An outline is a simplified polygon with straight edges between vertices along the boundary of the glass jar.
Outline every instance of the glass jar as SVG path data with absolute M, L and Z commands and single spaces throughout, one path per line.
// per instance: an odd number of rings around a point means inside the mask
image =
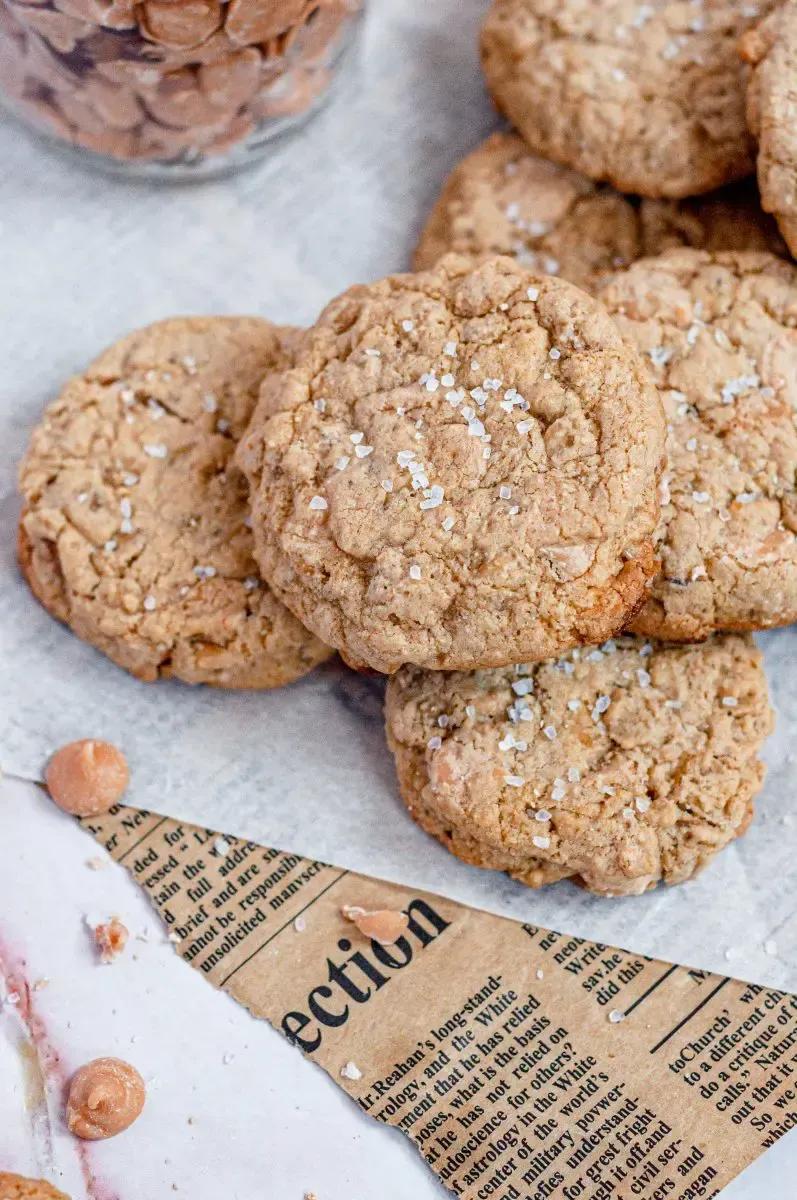
M 0 0 L 0 102 L 18 117 L 95 164 L 121 173 L 189 180 L 219 174 L 260 157 L 274 137 L 299 125 L 322 104 L 353 40 L 364 0 Z

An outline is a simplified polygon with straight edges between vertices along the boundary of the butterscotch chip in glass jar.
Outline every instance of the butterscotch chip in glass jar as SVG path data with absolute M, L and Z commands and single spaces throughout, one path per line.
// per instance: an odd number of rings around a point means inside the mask
M 222 9 L 219 0 L 187 0 L 178 4 L 165 0 L 148 0 L 144 5 L 140 26 L 144 36 L 165 47 L 187 48 L 199 45 L 220 28 L 222 21 Z
M 301 16 L 304 6 L 304 0 L 231 0 L 227 10 L 225 29 L 228 36 L 232 42 L 242 45 L 266 41 L 285 31 Z
M 108 812 L 121 798 L 129 782 L 129 770 L 123 754 L 108 742 L 91 739 L 83 739 L 68 744 L 57 751 L 49 761 L 45 774 L 45 782 L 51 797 L 62 810 L 77 816 L 88 816 Z
M 117 1058 L 98 1058 L 79 1069 L 72 1079 L 67 1100 L 66 1117 L 68 1128 L 76 1136 L 86 1140 L 101 1140 L 118 1135 L 131 1126 L 142 1111 L 146 1096 L 145 1084 L 139 1072 L 129 1064 Z

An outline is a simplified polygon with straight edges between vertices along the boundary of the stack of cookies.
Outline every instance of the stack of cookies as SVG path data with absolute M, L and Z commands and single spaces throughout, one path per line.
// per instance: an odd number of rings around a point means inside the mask
M 633 894 L 689 878 L 748 826 L 764 770 L 757 754 L 773 723 L 761 658 L 748 632 L 797 620 L 797 269 L 750 185 L 736 183 L 754 167 L 755 146 L 744 123 L 746 70 L 736 49 L 760 64 L 750 83 L 763 163 L 786 241 L 793 232 L 784 154 L 776 148 L 775 65 L 788 60 L 791 7 L 754 30 L 754 9 L 733 4 L 496 0 L 483 28 L 483 56 L 490 89 L 523 134 L 497 134 L 458 167 L 445 187 L 416 249 L 415 272 L 352 288 L 329 304 L 307 332 L 246 318 L 176 319 L 129 336 L 68 385 L 35 432 L 21 472 L 20 562 L 31 588 L 48 610 L 140 679 L 165 675 L 228 687 L 273 687 L 294 680 L 337 650 L 352 668 L 390 675 L 385 716 L 403 796 L 415 821 L 460 857 L 538 886 L 567 876 L 603 895 Z

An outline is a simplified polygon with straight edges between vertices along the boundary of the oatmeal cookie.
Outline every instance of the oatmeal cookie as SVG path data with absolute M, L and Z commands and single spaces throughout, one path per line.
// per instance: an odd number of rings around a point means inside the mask
M 248 524 L 246 482 L 231 462 L 235 446 L 251 414 L 263 374 L 287 359 L 279 328 L 258 318 L 175 318 L 132 333 L 96 359 L 84 373 L 71 379 L 35 429 L 19 475 L 25 505 L 19 527 L 19 560 L 28 585 L 46 609 L 122 667 L 144 681 L 171 674 L 187 682 L 233 687 L 274 687 L 302 675 L 331 653 L 285 609 L 258 576 Z
M 415 821 L 466 862 L 504 871 L 534 888 L 569 876 L 600 895 L 639 894 L 663 881 L 671 885 L 689 879 L 750 824 L 753 801 L 765 774 L 757 752 L 773 726 L 761 656 L 749 636 L 729 635 L 688 647 L 656 644 L 625 636 L 590 651 L 576 649 L 557 661 L 488 671 L 443 673 L 404 668 L 389 682 L 386 707 L 388 741 L 395 756 L 401 793 Z
M 775 7 L 777 0 L 759 0 L 750 6 L 733 0 L 707 0 L 699 6 L 674 0 L 612 0 L 597 4 L 590 0 L 494 0 L 481 34 L 482 59 L 488 85 L 497 104 L 538 154 L 625 191 L 653 197 L 683 197 L 708 192 L 753 172 L 755 155 L 745 116 L 745 69 L 737 54 L 738 37 Z
M 420 237 L 413 263 L 415 270 L 428 269 L 449 250 L 471 255 L 506 254 L 532 269 L 565 278 L 591 292 L 610 275 L 638 259 L 681 245 L 710 250 L 751 249 L 785 253 L 785 247 L 774 220 L 762 212 L 756 187 L 747 181 L 694 200 L 637 200 L 532 154 L 523 139 L 514 133 L 498 131 L 461 161 L 448 178 Z
M 770 255 L 750 253 L 706 253 L 684 249 L 639 262 L 614 278 L 598 293 L 623 334 L 631 338 L 648 361 L 667 410 L 669 465 L 656 544 L 663 566 L 650 599 L 630 627 L 640 634 L 681 641 L 707 637 L 712 631 L 763 629 L 797 621 L 797 268 Z
M 70 1200 L 66 1195 L 44 1180 L 34 1180 L 15 1174 L 0 1172 L 0 1200 Z
M 390 673 L 406 662 L 437 669 L 467 669 L 542 658 L 616 632 L 643 601 L 655 564 L 651 539 L 658 515 L 657 485 L 663 459 L 664 424 L 660 400 L 643 365 L 598 304 L 568 282 L 530 272 L 506 257 L 480 262 L 450 254 L 430 272 L 401 275 L 351 289 L 330 304 L 306 336 L 290 371 L 269 376 L 238 459 L 249 476 L 257 556 L 265 578 L 292 611 L 352 664 Z
M 747 116 L 750 129 L 758 142 L 757 172 L 762 204 L 765 210 L 774 215 L 792 254 L 797 255 L 797 127 L 794 120 L 795 102 L 797 98 L 797 3 L 785 3 L 755 29 L 749 31 L 740 39 L 739 50 L 742 59 L 753 67 L 747 90 Z

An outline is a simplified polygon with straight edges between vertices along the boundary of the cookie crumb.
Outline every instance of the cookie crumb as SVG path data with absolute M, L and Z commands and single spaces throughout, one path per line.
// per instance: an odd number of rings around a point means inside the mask
M 123 954 L 129 937 L 129 932 L 127 928 L 118 917 L 114 916 L 106 923 L 97 925 L 94 929 L 94 940 L 99 953 L 100 962 L 107 965 L 113 962 Z

